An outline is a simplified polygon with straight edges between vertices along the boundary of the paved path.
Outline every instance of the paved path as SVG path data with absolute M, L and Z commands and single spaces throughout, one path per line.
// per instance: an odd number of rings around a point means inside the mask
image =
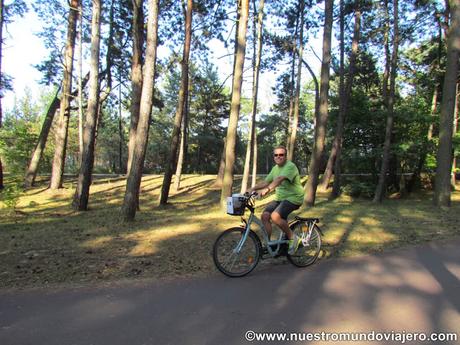
M 259 332 L 411 332 L 460 332 L 460 237 L 447 243 L 423 245 L 359 258 L 324 261 L 308 269 L 298 269 L 288 265 L 263 265 L 244 278 L 231 279 L 218 274 L 206 279 L 182 279 L 166 282 L 138 282 L 107 287 L 92 287 L 54 291 L 0 292 L 0 344 L 5 345 L 73 345 L 204 344 L 248 344 L 243 337 L 248 330 Z

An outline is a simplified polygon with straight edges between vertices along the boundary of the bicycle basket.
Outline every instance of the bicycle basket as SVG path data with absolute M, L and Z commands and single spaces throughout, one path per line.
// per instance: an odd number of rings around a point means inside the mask
M 231 197 L 227 197 L 227 214 L 236 216 L 240 216 L 244 214 L 245 210 L 246 202 L 246 198 L 243 196 L 239 194 L 235 194 Z

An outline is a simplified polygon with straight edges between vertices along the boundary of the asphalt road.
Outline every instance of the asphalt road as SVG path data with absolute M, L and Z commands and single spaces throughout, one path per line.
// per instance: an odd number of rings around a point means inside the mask
M 250 344 L 245 338 L 265 336 L 262 332 L 274 332 L 291 337 L 291 341 L 255 341 L 251 343 L 294 343 L 291 333 L 299 333 L 299 344 L 306 344 L 308 337 L 320 337 L 324 340 L 337 340 L 340 332 L 361 332 L 371 339 L 383 339 L 390 336 L 397 340 L 413 332 L 425 332 L 428 338 L 432 333 L 457 332 L 457 340 L 447 343 L 460 345 L 460 237 L 448 242 L 427 244 L 358 258 L 325 260 L 308 269 L 299 269 L 287 264 L 263 265 L 244 278 L 230 279 L 218 273 L 207 279 L 178 279 L 171 281 L 150 281 L 117 283 L 110 286 L 84 287 L 54 290 L 0 291 L 0 345 L 7 345 L 69 345 L 212 344 Z M 438 341 L 409 341 L 405 344 L 442 343 Z M 381 344 L 400 343 L 383 340 Z M 360 341 L 353 344 L 364 344 L 369 342 Z

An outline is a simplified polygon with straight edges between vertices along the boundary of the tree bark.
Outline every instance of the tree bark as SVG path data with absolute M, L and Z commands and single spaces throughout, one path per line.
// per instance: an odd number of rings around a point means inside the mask
M 254 136 L 253 147 L 253 164 L 252 175 L 251 188 L 255 186 L 257 182 L 257 172 L 258 156 L 257 137 L 257 131 L 256 131 Z
M 300 101 L 301 81 L 301 75 L 303 56 L 303 44 L 304 22 L 304 16 L 305 0 L 299 0 L 300 4 L 300 23 L 299 44 L 298 61 L 296 81 L 296 86 L 294 102 L 294 107 L 289 144 L 290 146 L 288 149 L 288 160 L 293 160 L 294 155 L 296 138 L 299 119 L 299 105 Z
M 451 183 L 450 179 L 452 159 L 452 140 L 454 113 L 456 94 L 456 89 L 458 70 L 458 62 L 460 47 L 460 5 L 458 0 L 449 0 L 451 16 L 451 24 L 449 30 L 447 45 L 447 55 L 446 70 L 444 79 L 440 121 L 439 144 L 437 154 L 437 164 L 435 182 L 435 188 L 433 201 L 436 206 L 441 207 L 449 207 L 451 203 Z
M 459 89 L 459 85 L 457 82 L 456 87 L 456 96 L 455 100 L 454 117 L 453 131 L 452 135 L 454 139 L 458 130 L 458 107 L 459 93 L 458 95 Z M 456 190 L 456 165 L 457 167 L 456 161 L 457 163 L 456 157 L 454 152 L 452 162 L 452 167 L 451 182 L 452 190 Z
M 385 138 L 381 168 L 379 178 L 374 197 L 373 202 L 380 203 L 385 195 L 386 177 L 388 169 L 390 157 L 390 150 L 392 133 L 393 129 L 394 115 L 395 89 L 396 73 L 398 56 L 399 34 L 399 23 L 398 0 L 394 0 L 393 7 L 393 37 L 392 41 L 393 49 L 391 58 L 390 79 L 390 87 L 387 102 L 388 112 L 386 125 Z
M 188 125 L 188 121 L 190 109 L 190 79 L 188 82 L 188 91 L 187 95 L 186 100 L 185 110 L 182 122 L 181 131 L 181 138 L 179 151 L 179 155 L 176 170 L 174 184 L 174 188 L 176 192 L 180 190 L 180 185 L 182 172 L 187 153 L 187 147 Z
M 340 52 L 339 69 L 339 112 L 336 126 L 336 130 L 334 140 L 331 149 L 327 164 L 320 183 L 319 184 L 319 189 L 323 192 L 327 191 L 332 174 L 336 157 L 338 142 L 338 136 L 340 128 L 343 128 L 343 121 L 344 89 L 345 88 L 344 81 L 344 77 L 345 71 L 344 66 L 345 44 L 344 36 L 345 26 L 345 19 L 344 0 L 340 0 L 339 3 L 340 10 L 339 15 L 340 39 L 339 48 Z
M 291 145 L 290 140 L 291 142 L 291 135 L 293 123 L 293 118 L 295 98 L 296 81 L 295 76 L 296 58 L 298 51 L 297 46 L 298 32 L 300 12 L 298 10 L 296 18 L 295 30 L 294 34 L 292 38 L 292 51 L 291 74 L 291 80 L 289 92 L 290 92 L 288 116 L 288 125 L 286 135 L 286 147 L 289 153 Z
M 139 119 L 140 104 L 141 100 L 143 78 L 142 71 L 142 54 L 144 39 L 144 33 L 143 28 L 144 24 L 143 1 L 141 0 L 132 0 L 133 6 L 133 21 L 132 25 L 133 45 L 133 50 L 131 74 L 132 93 L 131 94 L 131 113 L 128 148 L 128 153 L 127 174 L 130 170 L 133 155 L 133 151 L 135 140 L 136 131 Z
M 249 179 L 250 163 L 252 158 L 253 166 L 256 165 L 255 157 L 255 145 L 256 121 L 258 97 L 258 90 L 262 44 L 264 0 L 260 0 L 257 19 L 254 16 L 254 52 L 253 59 L 254 63 L 253 68 L 253 79 L 252 102 L 252 114 L 250 124 L 250 129 L 247 147 L 243 178 L 241 188 L 241 192 L 243 195 L 246 191 Z M 255 5 L 255 0 L 254 3 L 254 12 L 256 12 Z M 255 38 L 257 35 L 257 41 Z
M 315 128 L 315 140 L 309 168 L 309 177 L 305 189 L 306 190 L 304 199 L 306 204 L 309 206 L 314 206 L 318 182 L 321 159 L 324 151 L 326 132 L 326 127 L 328 116 L 328 97 L 330 74 L 331 52 L 331 44 L 333 13 L 333 0 L 326 0 L 325 5 L 325 18 L 323 42 L 323 54 L 321 70 L 320 102 L 318 115 Z
M 215 187 L 222 187 L 224 174 L 225 170 L 225 164 L 226 144 L 227 140 L 228 139 L 224 138 L 224 143 L 218 172 L 215 183 L 214 184 Z
M 119 87 L 118 100 L 118 123 L 119 145 L 119 154 L 118 169 L 118 173 L 121 174 L 123 173 L 123 155 L 124 139 L 123 130 L 122 109 L 122 94 L 121 89 L 122 85 L 120 83 Z
M 184 4 L 185 24 L 185 36 L 182 63 L 181 80 L 181 84 L 179 92 L 178 103 L 172 135 L 169 157 L 166 167 L 159 202 L 160 205 L 165 205 L 168 199 L 173 172 L 176 164 L 178 147 L 182 120 L 186 107 L 186 103 L 188 91 L 188 81 L 190 48 L 191 44 L 192 28 L 193 4 L 193 0 L 187 0 L 187 8 Z
M 181 126 L 180 142 L 179 147 L 179 152 L 174 181 L 174 189 L 176 192 L 179 191 L 182 172 L 185 153 L 186 139 L 186 123 L 185 117 L 186 119 L 186 114 L 184 114 L 184 115 Z
M 332 168 L 330 164 L 334 166 L 334 178 L 333 189 L 331 197 L 337 197 L 340 193 L 340 171 L 341 173 L 340 163 L 342 148 L 345 119 L 349 109 L 349 101 L 351 97 L 357 57 L 358 53 L 358 48 L 360 36 L 361 22 L 361 12 L 358 7 L 355 11 L 355 21 L 351 52 L 349 62 L 349 69 L 347 78 L 344 86 L 342 100 L 340 106 L 339 115 L 336 129 L 336 133 L 333 144 L 327 167 L 323 177 L 323 182 L 322 186 L 323 190 L 326 190 L 330 180 L 332 172 Z
M 73 209 L 81 211 L 88 209 L 89 191 L 91 183 L 92 173 L 94 162 L 94 155 L 95 143 L 97 120 L 99 112 L 99 66 L 100 44 L 100 18 L 101 14 L 102 0 L 93 0 L 92 17 L 91 40 L 90 81 L 88 103 L 86 114 L 86 118 L 83 136 L 83 147 L 81 163 L 78 181 L 73 201 Z
M 83 132 L 84 128 L 83 117 L 83 59 L 83 5 L 80 1 L 79 7 L 78 26 L 79 27 L 78 32 L 78 69 L 77 67 L 78 73 L 78 122 L 79 144 L 79 164 L 81 165 L 82 160 L 83 146 Z
M 244 62 L 246 46 L 246 37 L 249 12 L 249 0 L 239 0 L 239 6 L 241 6 L 241 13 L 238 26 L 238 35 L 235 58 L 233 83 L 232 88 L 232 95 L 230 117 L 227 132 L 227 138 L 225 166 L 222 190 L 221 195 L 221 205 L 224 210 L 226 207 L 226 198 L 232 195 L 233 180 L 234 178 L 233 173 L 235 158 L 235 153 L 237 129 L 240 109 L 241 91 L 243 76 Z
M 147 41 L 145 62 L 140 109 L 138 126 L 136 132 L 132 156 L 132 162 L 128 174 L 124 199 L 121 211 L 124 221 L 130 221 L 134 219 L 138 205 L 140 186 L 142 175 L 148 136 L 153 99 L 155 69 L 157 50 L 158 26 L 158 0 L 149 0 L 148 6 L 149 10 L 147 28 Z
M 55 152 L 53 160 L 52 171 L 50 185 L 50 189 L 57 189 L 62 187 L 64 169 L 65 163 L 66 151 L 70 113 L 70 95 L 72 87 L 72 80 L 73 62 L 76 34 L 76 28 L 78 13 L 78 9 L 80 0 L 70 0 L 68 27 L 64 63 L 62 95 L 60 105 L 60 113 L 57 131 L 56 135 Z

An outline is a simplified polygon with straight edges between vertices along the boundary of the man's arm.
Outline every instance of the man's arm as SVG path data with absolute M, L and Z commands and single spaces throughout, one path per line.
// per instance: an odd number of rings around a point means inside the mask
M 286 177 L 284 176 L 280 176 L 276 178 L 271 182 L 263 181 L 257 184 L 252 188 L 248 191 L 250 192 L 258 190 L 260 190 L 259 193 L 262 196 L 264 196 L 272 191 L 283 182 Z
M 260 190 L 266 188 L 270 183 L 266 181 L 262 181 L 262 182 L 257 183 L 255 186 L 248 190 L 250 191 L 247 192 L 252 193 L 254 191 Z

